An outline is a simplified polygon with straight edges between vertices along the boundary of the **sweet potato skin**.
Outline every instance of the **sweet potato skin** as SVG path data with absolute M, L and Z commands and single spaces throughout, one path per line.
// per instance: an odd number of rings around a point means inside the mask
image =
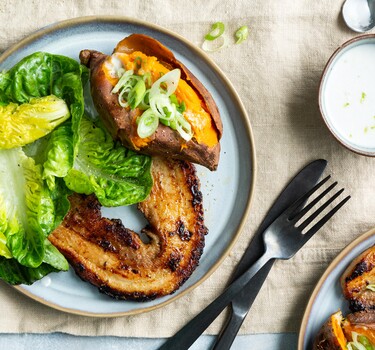
M 219 162 L 220 154 L 220 142 L 211 147 L 202 143 L 198 144 L 194 138 L 188 142 L 182 139 L 177 132 L 168 127 L 161 124 L 153 135 L 149 137 L 145 145 L 140 146 L 134 141 L 137 137 L 136 125 L 135 121 L 138 111 L 124 109 L 118 104 L 117 95 L 110 93 L 113 87 L 106 77 L 102 67 L 107 55 L 96 51 L 84 50 L 80 54 L 81 63 L 90 68 L 91 74 L 90 80 L 92 97 L 97 111 L 113 138 L 121 141 L 123 145 L 131 149 L 153 156 L 157 155 L 169 158 L 185 160 L 202 165 L 211 170 L 216 170 Z M 211 95 L 199 81 L 182 63 L 175 59 L 171 51 L 154 39 L 140 34 L 133 34 L 120 42 L 114 51 L 128 53 L 135 51 L 141 51 L 147 55 L 158 57 L 159 62 L 169 69 L 180 68 L 182 78 L 191 86 L 201 99 L 206 110 L 212 117 L 212 124 L 220 141 L 223 129 L 222 123 L 218 109 Z

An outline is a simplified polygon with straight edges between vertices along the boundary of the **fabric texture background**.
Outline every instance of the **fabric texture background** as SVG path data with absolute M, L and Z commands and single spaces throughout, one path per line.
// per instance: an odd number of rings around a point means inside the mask
M 344 42 L 357 34 L 346 28 L 341 17 L 342 0 L 323 1 L 297 0 L 254 0 L 222 1 L 217 0 L 197 1 L 147 0 L 137 1 L 69 0 L 37 1 L 1 0 L 0 5 L 0 53 L 34 31 L 57 21 L 90 15 L 114 15 L 131 17 L 159 25 L 183 36 L 197 46 L 201 46 L 204 34 L 208 32 L 212 23 L 220 20 L 227 24 L 227 33 L 233 33 L 240 25 L 249 25 L 250 32 L 248 40 L 238 46 L 231 42 L 225 49 L 209 54 L 234 85 L 244 104 L 249 116 L 255 139 L 258 173 L 252 207 L 243 231 L 233 250 L 218 269 L 203 283 L 187 295 L 164 307 L 144 314 L 115 318 L 94 318 L 72 315 L 46 307 L 17 292 L 10 286 L 0 282 L 0 332 L 64 332 L 81 335 L 103 335 L 155 337 L 172 335 L 222 291 L 252 236 L 272 203 L 289 180 L 305 165 L 314 159 L 323 158 L 329 160 L 328 170 L 353 197 L 348 203 L 292 260 L 276 262 L 241 329 L 241 333 L 270 333 L 298 331 L 303 313 L 314 286 L 332 259 L 350 242 L 374 226 L 375 199 L 372 195 L 375 191 L 375 183 L 373 179 L 374 159 L 357 155 L 345 149 L 330 135 L 321 118 L 318 107 L 317 93 L 322 70 L 333 51 Z M 206 332 L 217 333 L 224 319 L 225 312 Z

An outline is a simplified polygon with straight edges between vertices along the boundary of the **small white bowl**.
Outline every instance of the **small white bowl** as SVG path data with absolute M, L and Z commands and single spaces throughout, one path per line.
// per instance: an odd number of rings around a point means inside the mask
M 346 42 L 335 51 L 326 65 L 322 75 L 319 91 L 319 107 L 324 121 L 335 138 L 343 145 L 352 151 L 367 156 L 375 156 L 375 34 L 366 34 L 354 38 Z

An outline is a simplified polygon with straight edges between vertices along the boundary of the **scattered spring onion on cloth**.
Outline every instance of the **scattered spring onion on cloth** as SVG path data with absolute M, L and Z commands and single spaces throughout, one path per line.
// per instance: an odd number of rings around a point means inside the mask
M 210 32 L 204 36 L 204 41 L 202 45 L 202 50 L 209 52 L 213 52 L 223 49 L 227 44 L 228 40 L 225 34 L 225 26 L 223 22 L 217 22 L 212 25 Z M 248 27 L 245 25 L 239 28 L 235 33 L 235 37 L 236 39 L 235 44 L 239 44 L 247 39 L 249 32 Z
M 210 52 L 214 52 L 219 50 L 225 47 L 227 43 L 226 37 L 224 34 L 225 30 L 225 26 L 223 22 L 217 22 L 212 25 L 211 30 L 210 32 L 205 35 L 204 39 L 205 39 L 202 45 L 202 49 L 205 51 Z
M 211 30 L 208 34 L 205 35 L 205 40 L 211 41 L 216 39 L 224 34 L 225 28 L 225 26 L 223 22 L 217 22 L 213 24 Z
M 237 40 L 236 43 L 237 44 L 239 44 L 244 41 L 248 38 L 249 31 L 247 26 L 242 26 L 235 32 L 235 36 Z

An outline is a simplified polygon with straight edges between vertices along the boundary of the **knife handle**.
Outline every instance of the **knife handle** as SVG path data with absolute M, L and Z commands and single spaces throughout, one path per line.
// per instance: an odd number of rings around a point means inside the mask
M 272 260 L 265 265 L 243 289 L 232 301 L 228 308 L 230 311 L 229 319 L 225 324 L 220 332 L 212 350 L 229 350 L 239 330 L 251 307 L 273 265 L 274 261 Z

